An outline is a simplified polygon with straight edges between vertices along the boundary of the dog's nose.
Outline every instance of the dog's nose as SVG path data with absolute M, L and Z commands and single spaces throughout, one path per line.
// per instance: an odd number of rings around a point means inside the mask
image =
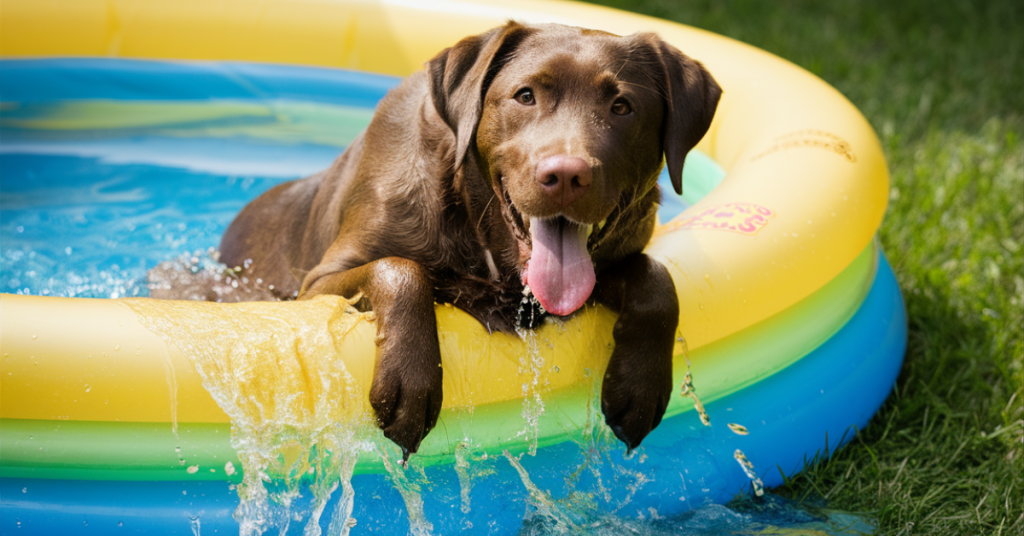
M 585 193 L 592 181 L 592 172 L 590 167 L 582 158 L 561 155 L 544 158 L 537 166 L 536 179 L 542 189 L 550 198 L 563 207 L 567 206 L 580 197 Z

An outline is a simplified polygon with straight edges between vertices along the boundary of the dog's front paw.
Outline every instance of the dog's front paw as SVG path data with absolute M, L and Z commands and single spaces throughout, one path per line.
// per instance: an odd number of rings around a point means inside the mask
M 638 357 L 634 359 L 621 355 L 618 347 L 611 359 L 603 381 L 601 397 L 601 406 L 606 422 L 618 439 L 626 445 L 628 451 L 635 449 L 651 431 L 659 425 L 665 412 L 672 393 L 672 362 L 671 355 L 654 358 L 650 356 Z
M 399 356 L 392 356 L 400 359 L 386 359 L 382 362 L 390 362 L 392 366 L 379 367 L 375 374 L 370 393 L 370 402 L 376 414 L 377 423 L 386 437 L 402 448 L 404 460 L 417 451 L 421 442 L 436 424 L 442 405 L 442 371 L 438 359 L 435 365 L 414 366 Z

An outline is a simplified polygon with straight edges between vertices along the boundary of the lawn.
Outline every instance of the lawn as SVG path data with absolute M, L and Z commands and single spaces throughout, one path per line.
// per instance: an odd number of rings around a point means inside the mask
M 703 28 L 750 43 L 801 65 L 839 89 L 867 116 L 883 143 L 891 175 L 890 205 L 879 236 L 903 289 L 909 318 L 909 342 L 905 364 L 892 395 L 866 429 L 838 453 L 796 477 L 775 493 L 810 502 L 826 499 L 833 508 L 866 513 L 877 521 L 880 533 L 889 535 L 1020 534 L 1024 531 L 1024 317 L 1024 35 L 1024 4 L 1018 0 L 936 2 L 924 0 L 742 1 L 600 0 L 603 4 Z

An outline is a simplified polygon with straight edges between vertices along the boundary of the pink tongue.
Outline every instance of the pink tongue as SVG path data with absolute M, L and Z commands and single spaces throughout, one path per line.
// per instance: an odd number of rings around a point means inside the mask
M 586 249 L 587 228 L 562 218 L 548 219 L 530 218 L 530 229 L 532 244 L 532 254 L 524 277 L 525 281 L 546 311 L 559 316 L 567 315 L 580 308 L 589 297 L 594 287 L 596 279 L 592 261 Z

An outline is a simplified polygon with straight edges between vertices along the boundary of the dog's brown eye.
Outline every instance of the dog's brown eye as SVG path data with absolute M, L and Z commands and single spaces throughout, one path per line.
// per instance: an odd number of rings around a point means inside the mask
M 535 98 L 533 93 L 530 88 L 523 88 L 517 92 L 514 98 L 520 103 L 524 105 L 533 105 L 535 102 Z
M 613 114 L 620 115 L 626 115 L 632 112 L 632 110 L 629 104 L 626 100 L 620 98 L 615 100 L 612 105 L 611 110 Z

